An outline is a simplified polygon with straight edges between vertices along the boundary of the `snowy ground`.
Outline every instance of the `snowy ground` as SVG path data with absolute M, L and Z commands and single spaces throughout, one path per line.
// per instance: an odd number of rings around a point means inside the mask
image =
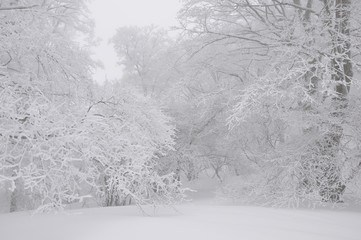
M 177 207 L 177 211 L 167 208 L 158 208 L 154 216 L 153 208 L 144 208 L 151 216 L 144 216 L 140 210 L 133 206 L 113 208 L 100 208 L 73 210 L 68 211 L 64 214 L 38 215 L 32 216 L 28 213 L 0 214 L 0 240 L 135 240 L 139 239 L 156 240 L 261 240 L 361 240 L 361 210 L 344 210 L 278 209 L 244 206 L 222 206 L 214 203 L 214 192 L 216 188 L 216 182 L 206 182 L 198 181 L 190 187 L 199 191 L 190 193 L 190 197 L 195 201 Z
M 356 211 L 336 210 L 329 211 L 321 210 L 290 210 L 240 206 L 227 206 L 188 204 L 178 207 L 179 213 L 169 209 L 159 209 L 155 216 L 147 217 L 142 215 L 136 207 L 103 208 L 74 210 L 64 214 L 40 216 L 31 216 L 27 213 L 4 214 L 0 216 L 0 240 L 117 240 L 121 239 L 134 240 L 138 239 L 175 240 L 187 240 L 198 239 L 210 240 L 214 239 L 221 240 L 238 239 L 251 240 L 255 239 L 274 240 L 311 240 L 315 239 L 320 240 L 361 240 L 361 212 Z

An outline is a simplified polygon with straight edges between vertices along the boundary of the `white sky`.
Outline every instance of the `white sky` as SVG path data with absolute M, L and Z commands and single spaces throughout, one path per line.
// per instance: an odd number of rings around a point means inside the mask
M 121 77 L 121 69 L 119 65 L 117 65 L 117 58 L 111 45 L 108 44 L 109 39 L 114 35 L 118 27 L 136 25 L 143 26 L 152 24 L 166 28 L 177 24 L 176 17 L 177 12 L 180 7 L 179 0 L 92 0 L 89 8 L 95 21 L 96 26 L 95 31 L 96 37 L 101 39 L 101 44 L 95 50 L 95 59 L 103 62 L 105 69 L 103 70 L 99 70 L 95 73 L 94 78 L 97 82 L 102 83 L 106 77 L 111 80 Z

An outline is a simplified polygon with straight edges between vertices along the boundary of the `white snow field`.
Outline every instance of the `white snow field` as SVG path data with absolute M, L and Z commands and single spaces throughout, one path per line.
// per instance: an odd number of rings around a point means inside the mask
M 61 214 L 39 215 L 32 216 L 28 213 L 0 214 L 0 240 L 6 240 L 134 240 L 138 239 L 173 240 L 197 240 L 201 239 L 208 240 L 302 240 L 361 240 L 361 211 L 333 210 L 308 210 L 263 208 L 259 207 L 206 205 L 187 204 L 177 207 L 178 213 L 170 209 L 158 209 L 155 216 L 144 216 L 135 206 L 123 207 L 101 208 L 74 210 Z M 146 210 L 151 212 L 151 208 Z

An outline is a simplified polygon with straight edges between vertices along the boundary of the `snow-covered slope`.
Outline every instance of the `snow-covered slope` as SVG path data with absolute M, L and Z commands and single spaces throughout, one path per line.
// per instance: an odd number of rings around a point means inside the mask
M 357 240 L 361 240 L 361 212 L 356 211 L 322 210 L 292 210 L 274 209 L 255 207 L 202 205 L 185 205 L 177 208 L 179 212 L 168 209 L 159 209 L 155 216 L 143 216 L 136 207 L 102 208 L 71 211 L 66 214 L 35 216 L 31 216 L 26 213 L 20 213 L 0 215 L 0 240 L 119 240 L 123 239 L 130 240 L 142 239 L 171 240 L 189 240 L 196 239 L 213 240 L 229 240 L 233 239 L 242 240 L 253 240 L 257 239 L 274 240 Z

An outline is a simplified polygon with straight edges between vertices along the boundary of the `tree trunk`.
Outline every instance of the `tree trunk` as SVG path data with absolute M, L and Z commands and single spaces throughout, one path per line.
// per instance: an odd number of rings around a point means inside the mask
M 335 89 L 336 95 L 332 101 L 332 108 L 331 117 L 337 121 L 328 124 L 329 133 L 326 134 L 322 142 L 317 143 L 320 150 L 321 157 L 327 159 L 328 163 L 321 166 L 323 172 L 322 176 L 319 176 L 319 192 L 324 201 L 335 202 L 341 201 L 341 198 L 346 187 L 341 178 L 340 170 L 337 163 L 340 144 L 343 133 L 343 128 L 340 123 L 344 117 L 348 105 L 348 101 L 347 97 L 349 92 L 353 74 L 351 59 L 350 24 L 350 18 L 351 0 L 335 0 L 335 25 L 334 30 L 335 34 L 332 35 L 333 51 L 334 59 L 332 59 L 332 68 L 333 70 L 332 79 L 336 84 Z
M 15 188 L 11 193 L 10 203 L 10 207 L 9 211 L 12 212 L 16 212 L 18 209 L 17 202 L 18 190 Z
M 20 184 L 20 183 L 18 179 L 14 180 L 15 187 L 11 193 L 10 198 L 10 206 L 9 211 L 11 212 L 15 212 L 19 210 L 19 198 L 20 190 L 19 192 Z

